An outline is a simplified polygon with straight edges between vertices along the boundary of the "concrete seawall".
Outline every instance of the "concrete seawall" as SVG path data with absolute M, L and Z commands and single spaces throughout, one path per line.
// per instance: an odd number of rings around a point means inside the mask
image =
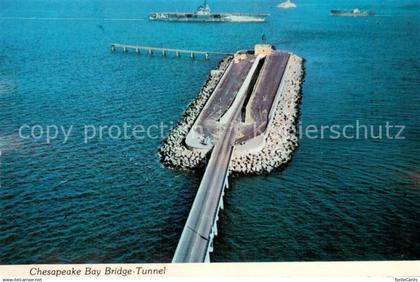
M 242 144 L 236 144 L 229 167 L 230 172 L 241 174 L 258 174 L 267 173 L 282 167 L 290 161 L 298 144 L 296 125 L 298 121 L 299 105 L 301 97 L 301 84 L 303 80 L 303 59 L 291 54 L 277 95 L 269 114 L 269 123 L 265 132 Z M 164 141 L 159 151 L 163 163 L 170 167 L 181 169 L 193 169 L 204 165 L 207 151 L 191 150 L 185 145 L 185 138 L 219 82 L 232 61 L 232 56 L 223 59 L 216 70 L 212 72 L 198 95 L 185 111 L 183 118 Z M 252 146 L 251 150 L 247 150 L 247 146 Z

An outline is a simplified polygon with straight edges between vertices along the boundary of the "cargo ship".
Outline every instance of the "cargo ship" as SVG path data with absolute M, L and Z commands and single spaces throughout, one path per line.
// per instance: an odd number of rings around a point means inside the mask
M 252 14 L 230 13 L 212 13 L 209 6 L 205 0 L 203 5 L 198 7 L 196 12 L 192 13 L 166 12 L 157 12 L 149 14 L 149 20 L 154 21 L 163 21 L 186 22 L 264 22 L 269 14 Z
M 361 11 L 361 10 L 356 8 L 349 11 L 333 10 L 331 10 L 331 16 L 351 16 L 355 17 L 362 16 L 374 16 L 375 14 L 375 13 L 368 11 Z

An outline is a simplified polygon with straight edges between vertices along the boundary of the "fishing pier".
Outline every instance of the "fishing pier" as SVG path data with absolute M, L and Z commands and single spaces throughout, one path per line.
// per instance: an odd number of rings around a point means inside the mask
M 126 53 L 130 50 L 138 54 L 144 53 L 150 55 L 157 53 L 163 56 L 168 56 L 169 54 L 173 54 L 177 57 L 181 57 L 183 55 L 189 56 L 191 59 L 195 59 L 198 56 L 203 56 L 207 61 L 210 55 L 223 56 L 233 55 L 233 53 L 218 52 L 202 51 L 193 50 L 177 49 L 165 48 L 145 46 L 132 45 L 120 44 L 115 43 L 111 45 L 111 51 L 114 52 L 119 49 Z

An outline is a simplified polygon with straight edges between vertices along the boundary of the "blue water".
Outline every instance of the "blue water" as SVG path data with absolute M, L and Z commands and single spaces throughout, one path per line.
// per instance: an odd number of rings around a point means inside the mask
M 368 125 L 382 125 L 386 122 L 406 126 L 403 140 L 301 139 L 299 148 L 286 170 L 263 176 L 233 178 L 225 199 L 225 208 L 222 212 L 212 260 L 220 262 L 241 261 L 370 260 L 420 259 L 419 223 L 420 211 L 419 85 L 418 31 L 420 6 L 416 0 L 387 1 L 379 0 L 295 1 L 299 8 L 285 11 L 274 8 L 280 1 L 237 0 L 229 1 L 215 0 L 210 3 L 214 11 L 258 12 L 271 13 L 266 24 L 197 24 L 148 22 L 147 13 L 154 11 L 192 11 L 201 1 L 126 0 L 106 1 L 1 0 L 0 5 L 0 215 L 0 263 L 170 262 L 200 181 L 201 172 L 181 172 L 168 169 L 160 164 L 157 151 L 163 139 L 91 140 L 87 145 L 82 141 L 83 125 L 141 124 L 145 127 L 161 123 L 176 123 L 220 58 L 212 57 L 209 61 L 140 56 L 110 52 L 110 44 L 114 42 L 202 50 L 231 51 L 250 48 L 261 41 L 262 34 L 279 48 L 304 56 L 306 72 L 300 118 L 303 125 L 354 124 L 356 120 Z M 63 144 L 63 135 L 49 144 L 44 140 L 22 139 L 17 133 L 22 124 L 75 126 L 67 144 Z M 350 9 L 355 7 L 375 11 L 379 16 L 368 18 L 338 18 L 329 16 L 329 9 Z

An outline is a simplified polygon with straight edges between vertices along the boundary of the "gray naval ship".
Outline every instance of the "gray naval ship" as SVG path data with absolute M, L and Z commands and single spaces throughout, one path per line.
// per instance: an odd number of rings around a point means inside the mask
M 374 12 L 366 11 L 360 11 L 362 10 L 355 8 L 357 9 L 353 9 L 350 11 L 332 10 L 330 12 L 332 16 L 346 16 L 357 17 L 370 16 L 374 16 L 375 14 Z
M 157 12 L 149 14 L 149 20 L 156 21 L 163 21 L 186 22 L 264 22 L 266 18 L 270 14 L 249 14 L 227 13 L 212 13 L 209 6 L 205 0 L 203 5 L 201 5 L 198 7 L 196 12 L 192 13 L 165 12 Z

